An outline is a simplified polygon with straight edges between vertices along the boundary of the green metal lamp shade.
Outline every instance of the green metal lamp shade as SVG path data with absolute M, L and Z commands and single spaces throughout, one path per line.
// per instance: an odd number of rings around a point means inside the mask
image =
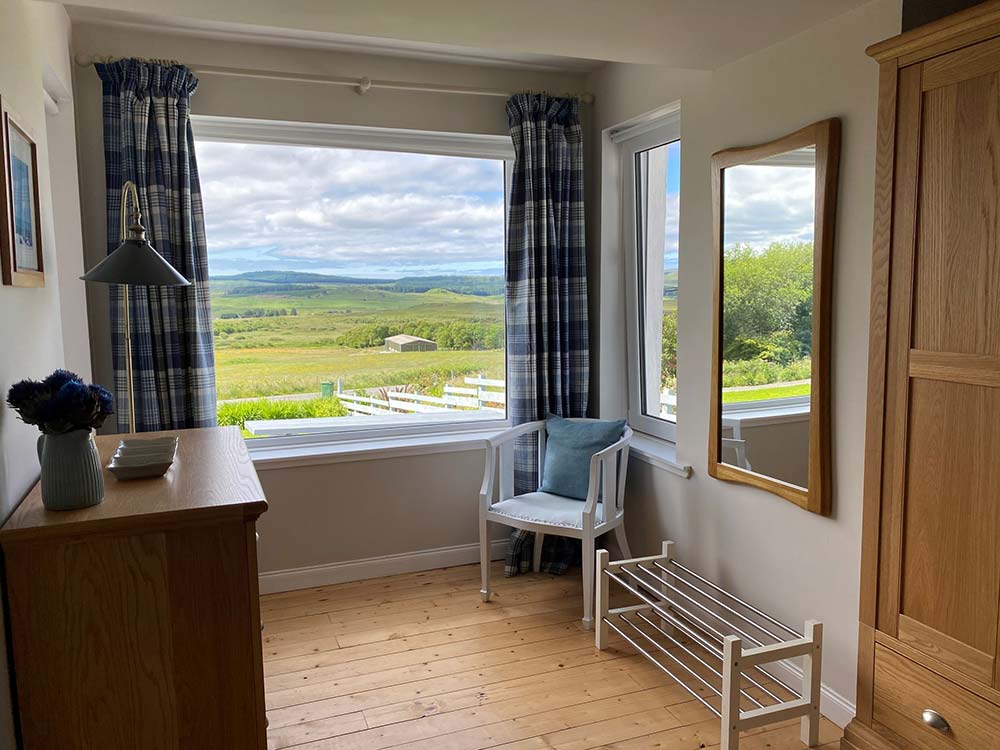
M 144 239 L 131 238 L 125 240 L 109 255 L 80 278 L 85 281 L 110 284 L 124 284 L 142 286 L 186 286 L 192 283 L 183 276 Z

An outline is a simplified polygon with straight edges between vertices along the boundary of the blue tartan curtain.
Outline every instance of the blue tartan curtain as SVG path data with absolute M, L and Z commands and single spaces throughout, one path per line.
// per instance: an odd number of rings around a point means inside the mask
M 510 97 L 506 107 L 515 153 L 509 209 L 506 282 L 507 315 L 508 405 L 514 425 L 555 415 L 566 417 L 584 417 L 588 406 L 589 357 L 584 208 L 583 139 L 578 100 L 524 92 Z M 533 436 L 515 442 L 515 492 L 522 493 L 537 489 L 537 442 Z M 515 533 L 508 556 L 507 575 L 527 569 L 531 548 Z M 543 554 L 543 568 L 562 573 L 573 550 L 549 550 L 548 544 Z M 553 546 L 564 541 L 552 536 Z
M 515 153 L 509 211 L 506 284 L 508 344 L 508 404 L 514 425 L 543 418 L 550 414 L 566 417 L 584 417 L 588 406 L 589 358 L 583 186 L 583 137 L 578 115 L 579 100 L 527 93 L 511 96 L 506 106 Z M 525 440 L 515 452 L 515 488 L 520 492 L 537 489 L 537 451 Z
M 120 244 L 120 192 L 125 179 L 135 181 L 149 241 L 192 285 L 188 287 L 130 287 L 136 431 L 147 431 L 211 426 L 217 424 L 212 327 L 209 296 L 207 253 L 200 186 L 190 122 L 190 99 L 199 82 L 185 66 L 168 66 L 131 59 L 95 66 L 102 80 L 107 201 L 108 252 Z M 111 287 L 112 346 L 117 404 L 127 404 L 123 313 L 120 287 Z M 128 409 L 118 408 L 119 431 L 128 430 Z

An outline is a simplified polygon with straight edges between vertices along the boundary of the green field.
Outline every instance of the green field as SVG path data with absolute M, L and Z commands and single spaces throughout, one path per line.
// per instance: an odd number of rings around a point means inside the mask
M 424 392 L 439 391 L 445 384 L 479 372 L 493 378 L 504 378 L 503 349 L 442 349 L 430 352 L 386 353 L 384 347 L 358 348 L 341 345 L 340 338 L 352 331 L 378 324 L 388 324 L 394 333 L 410 333 L 412 327 L 459 326 L 502 327 L 504 312 L 503 295 L 489 295 L 496 285 L 465 277 L 442 277 L 432 280 L 451 288 L 438 287 L 422 290 L 418 282 L 402 280 L 384 283 L 326 282 L 322 276 L 310 273 L 300 280 L 286 273 L 270 281 L 253 278 L 210 280 L 215 339 L 216 379 L 219 400 L 319 392 L 321 382 L 341 380 L 345 390 L 395 385 L 414 385 Z
M 744 390 L 730 391 L 723 391 L 723 403 L 738 403 L 809 395 L 811 390 L 811 383 L 797 383 L 793 384 L 776 384 L 770 387 L 762 387 Z

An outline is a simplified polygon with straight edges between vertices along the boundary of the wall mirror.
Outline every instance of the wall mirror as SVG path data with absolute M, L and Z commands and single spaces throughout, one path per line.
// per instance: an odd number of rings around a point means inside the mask
M 766 144 L 725 150 L 712 155 L 713 184 L 715 283 L 709 473 L 719 479 L 749 484 L 772 492 L 808 510 L 826 515 L 830 513 L 830 331 L 833 249 L 840 141 L 840 121 L 831 118 Z

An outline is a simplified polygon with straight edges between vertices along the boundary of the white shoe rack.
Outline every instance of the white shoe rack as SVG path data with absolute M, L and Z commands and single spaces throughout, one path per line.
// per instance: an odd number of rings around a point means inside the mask
M 673 542 L 664 542 L 660 555 L 611 562 L 605 549 L 596 552 L 596 647 L 603 650 L 608 647 L 610 632 L 614 631 L 721 720 L 721 750 L 738 750 L 741 731 L 801 717 L 801 740 L 810 747 L 818 745 L 822 649 L 822 623 L 806 620 L 802 634 L 679 563 L 672 555 Z M 763 667 L 802 656 L 802 682 L 800 690 L 785 684 Z M 613 608 L 608 605 L 613 584 L 639 600 L 639 604 Z

